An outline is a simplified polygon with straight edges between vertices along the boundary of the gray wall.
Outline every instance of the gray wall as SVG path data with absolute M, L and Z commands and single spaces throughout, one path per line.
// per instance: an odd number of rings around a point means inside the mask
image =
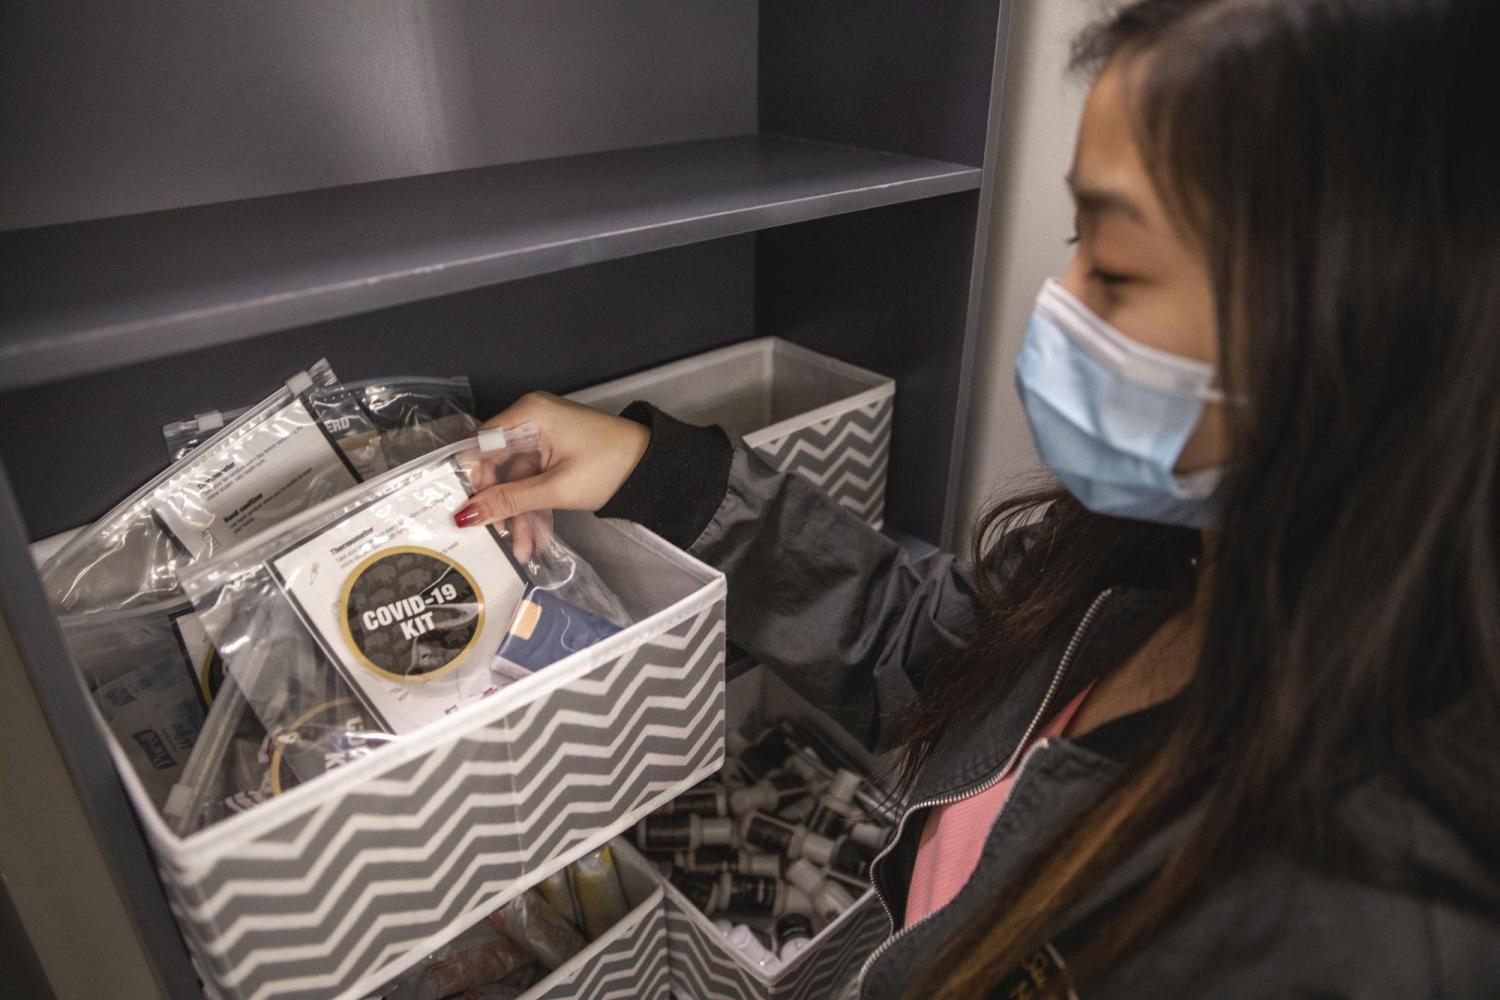
M 0 230 L 500 163 L 754 132 L 757 128 L 757 3 L 753 0 L 325 0 L 310 2 L 167 0 L 151 4 L 101 4 L 64 0 L 12 0 L 0 11 Z
M 956 527 L 964 545 L 980 510 L 995 496 L 1013 491 L 1041 468 L 1013 384 L 1014 363 L 1036 295 L 1045 277 L 1059 274 L 1072 252 L 1064 243 L 1073 232 L 1073 209 L 1063 181 L 1072 159 L 1078 120 L 1087 86 L 1067 74 L 1069 42 L 1100 10 L 1092 0 L 1013 0 L 1011 44 L 1002 117 L 1001 154 L 991 215 L 989 250 L 976 351 L 962 491 Z
M 95 843 L 93 831 L 72 793 L 73 784 L 36 699 L 5 621 L 0 616 L 0 726 L 10 746 L 25 750 L 0 755 L 0 871 L 15 909 L 25 913 L 25 941 L 10 941 L 0 948 L 0 959 L 26 944 L 47 975 L 52 992 L 60 998 L 109 997 L 124 1000 L 150 1000 L 163 995 L 140 944 L 132 919 Z M 0 962 L 5 996 L 36 997 L 23 982 L 10 982 L 11 970 Z M 66 900 L 87 900 L 87 905 L 58 905 Z

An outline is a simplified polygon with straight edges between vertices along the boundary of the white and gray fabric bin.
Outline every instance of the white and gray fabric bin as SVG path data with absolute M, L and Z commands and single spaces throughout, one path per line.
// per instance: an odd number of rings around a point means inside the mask
M 602 410 L 616 412 L 640 398 L 690 423 L 717 423 L 736 433 L 776 468 L 804 476 L 874 527 L 882 528 L 895 391 L 895 380 L 778 338 L 770 337 L 743 342 L 573 393 L 568 398 Z
M 141 816 L 171 905 L 210 996 L 241 999 L 364 997 L 510 898 L 628 828 L 659 805 L 718 770 L 724 755 L 724 581 L 721 575 L 636 525 L 559 512 L 556 529 L 617 591 L 636 624 L 399 741 L 188 837 L 177 837 L 157 813 L 117 742 L 105 732 L 128 792 Z M 659 906 L 632 914 L 647 935 L 662 922 Z M 569 991 L 560 978 L 542 996 L 595 996 L 581 985 Z M 582 963 L 571 972 L 575 986 L 596 975 Z
M 872 889 L 859 898 L 854 906 L 823 928 L 806 950 L 769 977 L 727 944 L 723 933 L 677 888 L 664 883 L 667 937 L 673 996 L 698 1000 L 827 1000 L 844 995 L 867 959 L 891 931 L 889 919 Z M 729 685 L 727 729 L 751 732 L 770 721 L 789 719 L 826 737 L 844 755 L 840 763 L 869 775 L 883 774 L 886 767 L 820 712 L 762 665 L 736 677 Z M 886 818 L 894 817 L 895 802 L 884 802 Z
M 623 839 L 612 841 L 611 850 L 627 900 L 633 906 L 627 916 L 573 958 L 526 992 L 521 1000 L 669 1000 L 670 988 L 663 889 L 654 867 Z

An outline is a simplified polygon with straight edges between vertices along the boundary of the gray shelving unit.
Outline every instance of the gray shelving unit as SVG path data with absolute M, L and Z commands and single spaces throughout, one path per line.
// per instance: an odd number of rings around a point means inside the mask
M 0 368 L 0 540 L 1 677 L 52 739 L 35 751 L 67 776 L 33 812 L 80 818 L 91 866 L 105 872 L 91 898 L 39 898 L 26 878 L 7 877 L 9 896 L 46 969 L 53 935 L 91 927 L 101 953 L 122 955 L 118 996 L 131 995 L 130 970 L 150 969 L 144 992 L 193 996 L 197 983 L 27 554 L 27 543 L 93 519 L 162 465 L 161 423 L 249 398 L 321 355 L 347 380 L 397 371 L 468 372 L 487 411 L 534 387 L 563 392 L 755 336 L 777 335 L 897 378 L 887 524 L 909 549 L 923 553 L 950 541 L 993 166 L 1007 24 L 1005 0 L 813 0 L 469 0 L 440 6 L 397 0 L 287 5 L 171 1 L 145 13 L 12 5 L 0 19 Z M 46 843 L 0 852 L 0 875 L 8 857 L 48 858 Z M 4 806 L 20 785 L 0 769 Z

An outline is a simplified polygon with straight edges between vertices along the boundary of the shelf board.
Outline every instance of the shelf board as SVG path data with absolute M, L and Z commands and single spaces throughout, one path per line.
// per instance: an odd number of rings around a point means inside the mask
M 489 167 L 0 233 L 0 389 L 41 383 L 198 349 L 278 330 L 581 265 L 833 215 L 978 188 L 978 168 L 768 135 L 752 135 Z

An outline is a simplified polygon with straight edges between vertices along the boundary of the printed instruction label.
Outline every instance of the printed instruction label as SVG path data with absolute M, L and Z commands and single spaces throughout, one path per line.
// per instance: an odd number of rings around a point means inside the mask
M 190 468 L 174 480 L 167 496 L 153 510 L 176 539 L 196 558 L 286 519 L 356 484 L 357 480 L 302 400 L 294 400 L 238 435 L 196 455 Z
M 503 681 L 490 671 L 496 651 L 520 604 L 526 584 L 497 539 L 488 529 L 455 527 L 451 517 L 469 498 L 462 474 L 449 462 L 423 470 L 412 482 L 272 559 L 272 569 L 306 622 L 376 717 L 394 733 L 407 732 L 491 692 Z

